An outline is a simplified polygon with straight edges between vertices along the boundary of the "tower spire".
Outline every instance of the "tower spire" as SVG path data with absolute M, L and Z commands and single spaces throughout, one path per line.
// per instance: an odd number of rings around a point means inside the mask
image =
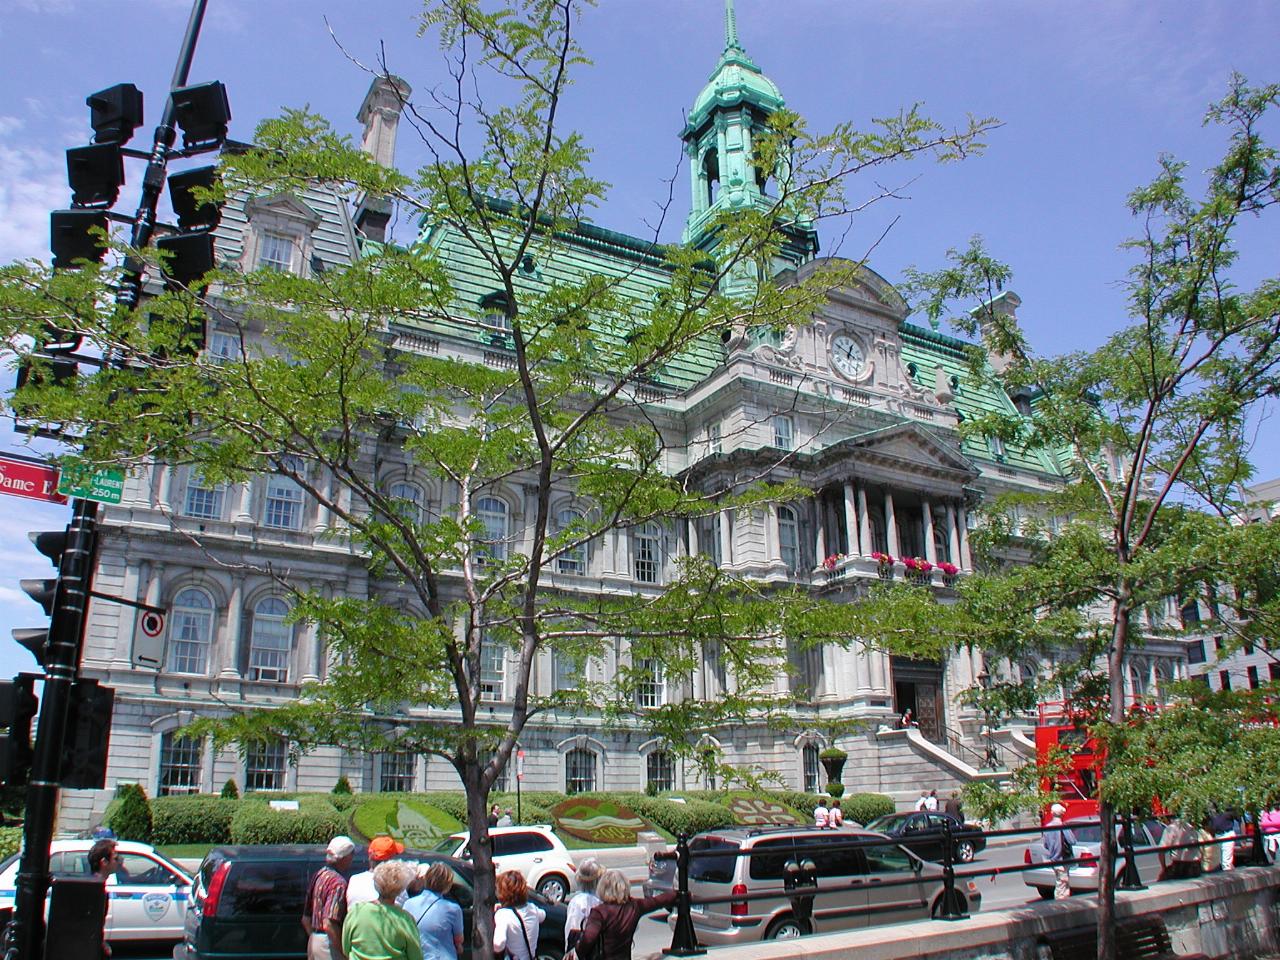
M 742 47 L 738 38 L 734 0 L 725 0 L 725 51 L 736 50 L 741 51 Z

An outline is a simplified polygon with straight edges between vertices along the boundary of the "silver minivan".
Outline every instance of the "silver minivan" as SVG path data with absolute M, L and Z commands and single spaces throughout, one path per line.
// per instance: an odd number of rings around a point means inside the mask
M 928 918 L 938 914 L 943 890 L 942 868 L 921 860 L 885 835 L 858 829 L 786 827 L 742 827 L 709 831 L 691 838 L 689 882 L 694 929 L 701 944 L 714 945 L 780 939 Z M 813 898 L 811 920 L 796 911 L 783 883 L 788 862 L 811 860 L 815 867 L 818 894 Z M 973 881 L 956 881 L 964 910 L 972 912 L 980 908 L 981 895 Z M 777 895 L 716 903 L 698 902 L 717 898 L 748 897 L 762 894 Z M 844 846 L 854 841 L 877 841 L 864 846 Z

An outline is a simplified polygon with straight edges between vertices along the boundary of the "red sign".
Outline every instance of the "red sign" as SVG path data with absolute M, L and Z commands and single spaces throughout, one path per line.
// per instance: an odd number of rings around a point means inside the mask
M 67 497 L 57 492 L 59 472 L 57 468 L 9 455 L 0 454 L 0 493 L 61 504 L 67 503 Z

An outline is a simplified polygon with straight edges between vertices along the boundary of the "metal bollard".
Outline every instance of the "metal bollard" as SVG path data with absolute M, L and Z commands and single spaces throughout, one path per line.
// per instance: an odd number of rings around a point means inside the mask
M 956 890 L 954 864 L 955 842 L 950 818 L 943 818 L 943 871 L 944 887 L 937 919 L 948 920 L 966 919 L 969 915 L 966 910 L 963 896 Z
M 690 909 L 690 895 L 688 887 L 689 857 L 688 834 L 683 833 L 678 836 L 676 847 L 677 881 L 677 897 L 676 906 L 677 918 L 670 947 L 663 949 L 665 955 L 685 957 L 705 954 L 705 949 L 699 946 L 692 923 Z
M 812 922 L 814 898 L 813 893 L 817 889 L 816 864 L 811 858 L 800 861 L 789 859 L 784 866 L 784 888 L 788 895 L 794 916 L 812 932 Z
M 1124 864 L 1116 885 L 1116 889 L 1130 891 L 1146 889 L 1146 885 L 1142 881 L 1137 866 L 1133 840 L 1133 824 L 1131 812 L 1126 812 L 1122 817 L 1122 841 L 1124 856 Z

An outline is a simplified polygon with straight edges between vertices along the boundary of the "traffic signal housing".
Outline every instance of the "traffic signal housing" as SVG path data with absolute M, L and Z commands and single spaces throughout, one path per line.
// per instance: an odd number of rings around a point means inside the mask
M 143 121 L 143 94 L 134 84 L 127 83 L 116 85 L 89 95 L 85 101 L 91 112 L 91 125 L 95 131 L 94 143 L 114 143 L 123 145 L 131 139 L 136 129 Z
M 53 617 L 55 613 L 58 578 L 21 579 L 20 585 L 24 592 L 38 603 L 51 620 L 49 626 L 34 628 L 15 628 L 12 632 L 14 639 L 32 654 L 40 666 L 46 666 Z M 59 569 L 69 538 L 68 530 L 54 531 L 31 531 L 28 536 L 39 552 L 48 558 L 55 569 Z
M 9 681 L 0 681 L 0 722 L 7 730 L 0 737 L 0 781 L 10 786 L 28 783 L 33 757 L 31 738 L 31 726 L 40 705 L 33 688 L 38 677 L 30 674 L 22 674 Z
M 72 685 L 66 738 L 66 749 L 63 755 L 60 782 L 63 787 L 73 789 L 100 789 L 105 786 L 109 738 L 114 700 L 114 689 L 100 685 L 95 679 L 77 679 Z

